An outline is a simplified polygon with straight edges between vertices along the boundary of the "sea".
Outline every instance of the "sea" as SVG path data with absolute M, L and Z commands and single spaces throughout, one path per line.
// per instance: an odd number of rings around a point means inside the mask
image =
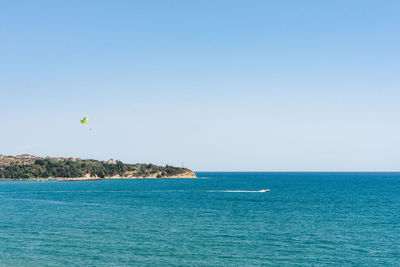
M 148 179 L 65 182 L 43 181 L 0 181 L 0 266 L 400 266 L 400 173 L 313 173 L 233 172 L 197 172 L 199 179 Z M 270 189 L 270 192 L 259 192 L 263 189 Z

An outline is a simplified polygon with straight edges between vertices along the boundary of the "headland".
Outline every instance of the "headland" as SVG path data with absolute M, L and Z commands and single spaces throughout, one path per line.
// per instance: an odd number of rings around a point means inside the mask
M 197 178 L 196 174 L 189 169 L 177 167 L 168 165 L 164 166 L 159 166 L 152 164 L 141 163 L 131 164 L 122 163 L 121 161 L 111 159 L 104 161 L 89 159 L 58 157 L 41 157 L 29 154 L 25 154 L 14 156 L 7 156 L 0 154 L 0 179 L 15 180 L 45 180 L 68 181 L 84 181 L 108 179 L 135 179 L 178 178 Z

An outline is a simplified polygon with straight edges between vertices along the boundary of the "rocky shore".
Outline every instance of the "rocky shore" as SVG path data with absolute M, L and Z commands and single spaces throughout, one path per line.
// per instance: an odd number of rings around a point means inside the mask
M 147 175 L 141 176 L 139 177 L 130 175 L 126 176 L 113 176 L 101 178 L 96 176 L 92 177 L 91 176 L 79 177 L 58 177 L 40 178 L 18 179 L 14 179 L 0 178 L 0 180 L 6 180 L 10 181 L 14 180 L 18 180 L 41 181 L 57 181 L 61 182 L 70 181 L 95 181 L 111 179 L 186 179 L 184 178 L 190 179 L 197 178 L 196 174 L 192 171 L 187 171 L 185 172 L 180 174 L 169 176 L 161 176 L 160 178 L 159 174 L 155 175 Z
M 2 155 L 2 161 L 0 161 L 0 179 L 11 180 L 36 180 L 65 181 L 86 181 L 108 179 L 146 179 L 169 178 L 197 178 L 196 174 L 189 169 L 171 166 L 170 165 L 160 166 L 143 163 L 128 164 L 115 160 L 111 160 L 101 161 L 90 159 L 83 160 L 79 158 L 49 157 L 43 158 L 27 154 L 13 156 L 6 156 Z

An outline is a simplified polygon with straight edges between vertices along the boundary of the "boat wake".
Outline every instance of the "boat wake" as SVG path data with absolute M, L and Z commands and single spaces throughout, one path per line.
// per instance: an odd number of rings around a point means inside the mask
M 258 193 L 267 192 L 269 191 L 259 190 L 209 190 L 206 192 L 218 192 L 235 193 Z

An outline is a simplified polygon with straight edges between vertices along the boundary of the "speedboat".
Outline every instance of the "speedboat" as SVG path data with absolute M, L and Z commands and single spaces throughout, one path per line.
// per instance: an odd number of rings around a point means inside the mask
M 258 191 L 260 192 L 270 192 L 270 189 L 262 189 L 260 190 Z

